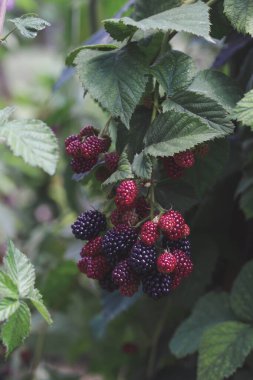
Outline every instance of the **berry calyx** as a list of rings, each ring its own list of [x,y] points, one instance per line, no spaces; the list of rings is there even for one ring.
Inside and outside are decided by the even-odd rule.
[[[115,202],[117,206],[117,207],[122,208],[133,206],[134,203],[138,194],[138,188],[136,182],[133,180],[123,180],[117,188],[116,193]]]
[[[154,221],[147,221],[142,225],[140,235],[140,240],[145,244],[150,246],[155,244],[159,237],[158,224],[153,222]]]
[[[170,273],[174,271],[177,265],[177,261],[176,257],[172,254],[168,252],[165,251],[165,252],[161,254],[158,258],[157,262],[157,266],[158,272],[165,274],[166,274]]]
[[[175,162],[179,167],[184,168],[189,168],[193,166],[195,162],[195,159],[193,151],[189,150],[186,150],[188,151],[178,153],[173,156]]]
[[[91,210],[83,213],[79,216],[78,217],[76,221],[72,224],[71,228],[74,235],[77,239],[85,240],[89,240],[94,238],[98,236],[100,232],[104,231],[106,228],[106,219],[104,215],[100,212],[96,210]]]

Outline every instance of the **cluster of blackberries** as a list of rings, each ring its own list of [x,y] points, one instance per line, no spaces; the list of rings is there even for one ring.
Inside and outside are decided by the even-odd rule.
[[[187,150],[183,152],[178,153],[173,156],[164,158],[162,160],[163,165],[166,173],[170,178],[177,179],[183,176],[185,169],[190,168],[194,165],[195,161],[195,157],[198,156],[202,158],[206,156],[209,150],[209,148],[208,144],[200,144],[195,147],[194,150]]]
[[[111,144],[111,139],[107,136],[99,136],[99,131],[92,126],[89,125],[82,128],[79,134],[70,136],[66,138],[65,145],[66,153],[72,157],[71,164],[72,169],[76,173],[85,173],[89,171],[96,165],[99,160],[100,154],[107,152]],[[113,172],[115,169],[115,157],[116,157],[114,153],[106,153],[105,156],[105,160],[107,164],[109,171]]]
[[[192,272],[193,264],[190,255],[190,244],[187,238],[191,232],[183,217],[179,212],[171,210],[157,216],[152,220],[147,220],[150,213],[150,206],[144,197],[140,195],[137,183],[133,180],[123,180],[116,189],[115,202],[116,208],[111,214],[109,223],[114,225],[108,229],[105,216],[100,212],[96,210],[87,211],[80,215],[71,227],[76,238],[87,241],[81,252],[81,258],[78,264],[79,270],[90,278],[98,280],[101,287],[109,292],[118,289],[123,296],[133,296],[138,290],[141,283],[144,293],[153,298],[157,299],[167,295],[181,283],[182,279],[186,277]]]

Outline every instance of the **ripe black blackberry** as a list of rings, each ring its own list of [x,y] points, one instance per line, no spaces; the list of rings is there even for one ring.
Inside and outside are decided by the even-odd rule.
[[[98,236],[100,232],[104,231],[106,228],[106,219],[104,215],[100,212],[96,210],[90,210],[81,214],[77,219],[72,225],[71,228],[72,228],[72,232],[77,239],[85,240],[89,240],[94,238]]]
[[[190,239],[185,238],[179,239],[181,240],[173,241],[169,240],[165,238],[164,241],[164,247],[167,249],[173,250],[175,249],[182,250],[186,255],[190,257],[191,255],[191,244],[189,240]]]
[[[112,274],[111,272],[107,274],[106,275],[102,280],[99,280],[99,284],[101,288],[109,292],[111,292],[115,291],[118,287],[113,281],[112,278]]]
[[[112,278],[115,284],[119,286],[123,286],[128,284],[134,280],[136,276],[136,275],[133,271],[129,263],[128,259],[123,259],[125,260],[120,261],[115,267],[112,273]]]
[[[147,275],[143,278],[142,282],[143,288],[143,292],[153,299],[158,299],[164,296],[166,296],[170,293],[172,285],[172,279],[171,275],[165,275],[161,273],[157,272],[153,272],[153,273]]]
[[[129,263],[132,268],[137,274],[142,275],[147,273],[151,271],[156,267],[157,253],[154,246],[148,246],[142,243],[137,243],[133,247],[129,257]]]
[[[103,238],[102,242],[103,252],[107,259],[110,264],[115,265],[123,258],[127,256],[135,242],[137,238],[138,234],[136,229],[124,225],[120,225],[108,231]]]

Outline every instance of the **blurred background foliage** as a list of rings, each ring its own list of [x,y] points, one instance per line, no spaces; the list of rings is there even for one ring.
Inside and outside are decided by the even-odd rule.
[[[193,228],[193,252],[196,268],[194,274],[170,299],[157,302],[138,296],[130,300],[123,300],[116,294],[102,297],[94,282],[78,275],[76,265],[81,245],[71,235],[70,225],[78,213],[92,205],[100,205],[103,201],[99,183],[90,176],[85,180],[85,188],[73,180],[68,160],[64,152],[64,139],[85,124],[92,123],[101,128],[106,120],[106,116],[88,96],[83,99],[81,87],[74,76],[56,91],[52,90],[64,71],[66,54],[73,48],[81,44],[100,28],[102,19],[113,17],[127,0],[16,0],[14,8],[8,14],[8,18],[17,17],[25,13],[35,13],[50,22],[52,26],[41,33],[35,41],[27,41],[13,34],[8,40],[8,46],[0,48],[0,107],[16,105],[15,118],[40,118],[52,127],[59,140],[60,148],[60,159],[56,175],[51,178],[38,169],[31,168],[20,159],[13,156],[5,146],[0,146],[1,162],[0,201],[0,254],[4,255],[6,239],[10,237],[20,249],[28,254],[37,270],[38,286],[54,318],[54,325],[47,329],[35,312],[33,318],[33,333],[22,348],[16,351],[7,363],[1,355],[0,379],[67,380],[129,380],[150,378],[156,372],[154,379],[189,380],[196,378],[195,367],[196,357],[179,361],[169,352],[168,343],[177,325],[184,319],[200,295],[215,282],[215,287],[229,289],[241,263],[252,254],[252,221],[245,220],[234,194],[241,178],[241,189],[252,189],[252,178],[248,169],[243,178],[241,173],[246,161],[249,169],[253,163],[249,153],[251,134],[244,129],[230,143],[233,153],[229,164],[224,171],[223,179],[214,190],[202,198],[202,207],[195,209],[191,199],[184,199],[185,210],[189,210],[188,219]],[[174,47],[183,49],[195,59],[198,68],[204,69],[211,66],[223,45],[211,45],[202,40],[182,35],[173,40]],[[241,86],[250,90],[252,82],[248,75],[251,50],[247,48],[244,71],[240,70]],[[253,212],[251,193],[240,201],[246,213],[252,218]],[[220,69],[238,76],[238,64],[236,56],[231,65],[226,64]],[[139,1],[138,13],[143,11],[143,1]],[[248,366],[241,378],[248,376],[249,361]],[[227,34],[226,25],[221,24]],[[247,139],[248,143],[241,144]]]

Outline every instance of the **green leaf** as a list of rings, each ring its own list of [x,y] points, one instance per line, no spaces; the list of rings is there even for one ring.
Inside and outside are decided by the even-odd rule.
[[[0,110],[0,126],[5,124],[9,119],[10,117],[13,113],[15,109],[15,107],[7,107],[5,108]]]
[[[234,128],[232,122],[228,119],[228,115],[225,109],[214,100],[203,95],[193,92],[187,91],[183,91],[176,94],[170,98],[166,100],[163,104],[163,108],[164,112],[173,110],[181,113],[187,112],[192,115],[198,116],[203,123],[207,123],[212,129],[219,131],[223,131],[226,133],[232,133]]]
[[[19,294],[18,293],[18,289],[16,284],[9,275],[4,272],[1,269],[0,272],[0,298],[4,298],[5,297],[14,299],[18,299]]]
[[[245,125],[250,126],[253,130],[253,90],[252,90],[248,92],[247,92],[243,98],[238,102],[233,112],[232,117],[234,117]]]
[[[128,179],[133,178],[134,175],[133,174],[130,162],[129,161],[126,153],[122,153],[122,154],[119,160],[118,167],[117,171],[112,174],[103,184],[104,185],[108,185],[116,183],[125,179]]]
[[[201,1],[197,1],[196,3],[182,6],[159,13],[140,21],[134,21],[133,19],[126,17],[119,19],[113,19],[105,20],[104,23],[105,28],[110,35],[115,39],[121,41],[132,35],[137,31],[149,32],[158,31],[166,32],[169,30],[174,30],[178,32],[182,31],[206,38],[207,40],[211,40],[209,33],[210,29],[209,12],[209,7]]]
[[[46,321],[48,324],[52,324],[52,322],[53,322],[49,312],[48,311],[43,302],[43,298],[38,289],[33,289],[29,295],[28,298],[32,303],[34,306]]]
[[[201,93],[214,100],[221,105],[228,111],[232,110],[240,99],[242,95],[242,91],[241,90],[232,79],[220,72],[212,70],[204,70],[197,74],[189,88],[189,90],[194,92]]]
[[[212,292],[207,294],[201,298],[199,300],[194,308],[192,315],[181,324],[175,332],[170,342],[170,349],[177,358],[181,358],[197,351],[203,334],[208,328],[221,322],[235,319],[230,309],[229,298],[228,294],[224,293],[220,293],[220,294]]]
[[[4,270],[6,274],[10,277],[17,286],[20,297],[24,298],[28,296],[30,292],[33,288],[35,283],[35,273],[34,268],[27,257],[17,249],[10,240],[8,247],[6,255],[3,262],[4,264]]]
[[[14,300],[9,298],[5,298],[5,299],[0,300],[0,322],[2,322],[9,318],[12,314],[14,314],[17,309],[19,308],[20,304],[21,303],[17,300]]]
[[[253,348],[253,328],[246,324],[232,321],[230,322],[224,322],[212,327],[205,332],[200,344],[198,364],[198,369],[197,380],[222,380],[232,375],[238,367],[242,366],[247,356]]]
[[[69,66],[74,65],[74,61],[77,56],[81,51],[85,50],[89,50],[108,51],[114,50],[118,47],[116,45],[110,44],[100,44],[96,45],[84,45],[74,49],[68,55],[65,62],[67,66]]]
[[[250,261],[242,268],[239,274],[234,283],[231,293],[231,305],[236,316],[243,321],[248,322],[253,322],[253,307],[252,309],[253,301],[253,296],[252,292],[253,284],[253,261]]]
[[[146,155],[142,152],[143,153],[137,154],[135,155],[134,160],[132,165],[133,171],[136,175],[137,177],[145,179],[150,179],[152,174],[152,159],[151,157]]]
[[[253,4],[251,0],[224,0],[224,11],[226,15],[235,29],[240,32],[243,33],[247,33],[253,36]]]
[[[253,186],[250,186],[241,194],[239,202],[241,210],[242,210],[245,215],[246,219],[250,219],[253,218]]]
[[[176,153],[192,148],[197,144],[224,136],[224,132],[215,130],[210,128],[207,123],[203,123],[198,117],[189,115],[188,114],[172,111],[160,115],[155,119],[148,131],[146,137],[146,146],[144,152],[153,156],[172,156]]]
[[[151,71],[169,97],[177,92],[186,89],[191,83],[195,75],[196,70],[195,65],[191,57],[181,52],[177,51],[170,51],[163,56],[151,66]]]
[[[15,26],[21,34],[22,35],[27,38],[34,38],[37,36],[38,32],[44,29],[48,26],[50,26],[50,23],[40,18],[27,16],[28,17],[22,17],[8,20],[11,22],[15,24]]]
[[[166,10],[176,7],[180,6],[182,4],[181,0],[159,0],[159,2],[156,0],[149,0],[148,2],[145,0],[136,0],[135,3],[135,9],[134,18],[138,20],[146,18],[153,15],[154,14],[160,13]]]
[[[26,162],[32,166],[39,166],[49,174],[53,175],[55,171],[58,158],[58,147],[57,140],[53,132],[46,124],[39,120],[11,120],[13,121],[3,120],[4,122],[0,123],[0,137],[5,138],[7,144],[16,156],[21,156]],[[6,116],[10,115],[10,110],[5,111]]]
[[[24,340],[29,334],[30,330],[31,318],[30,311],[27,305],[23,302],[21,302],[19,307],[14,314],[12,314],[8,320],[4,324],[1,329],[1,338],[3,343],[6,348],[6,357],[17,347],[22,344]]]
[[[100,103],[102,107],[109,111],[112,116],[119,117],[124,124],[129,128],[129,123],[132,115],[144,92],[148,80],[147,73],[147,69],[143,55],[135,43],[131,43],[121,49],[117,49],[111,52],[85,51],[81,51],[76,58],[75,62],[80,80],[85,90],[89,92],[92,97]]]

